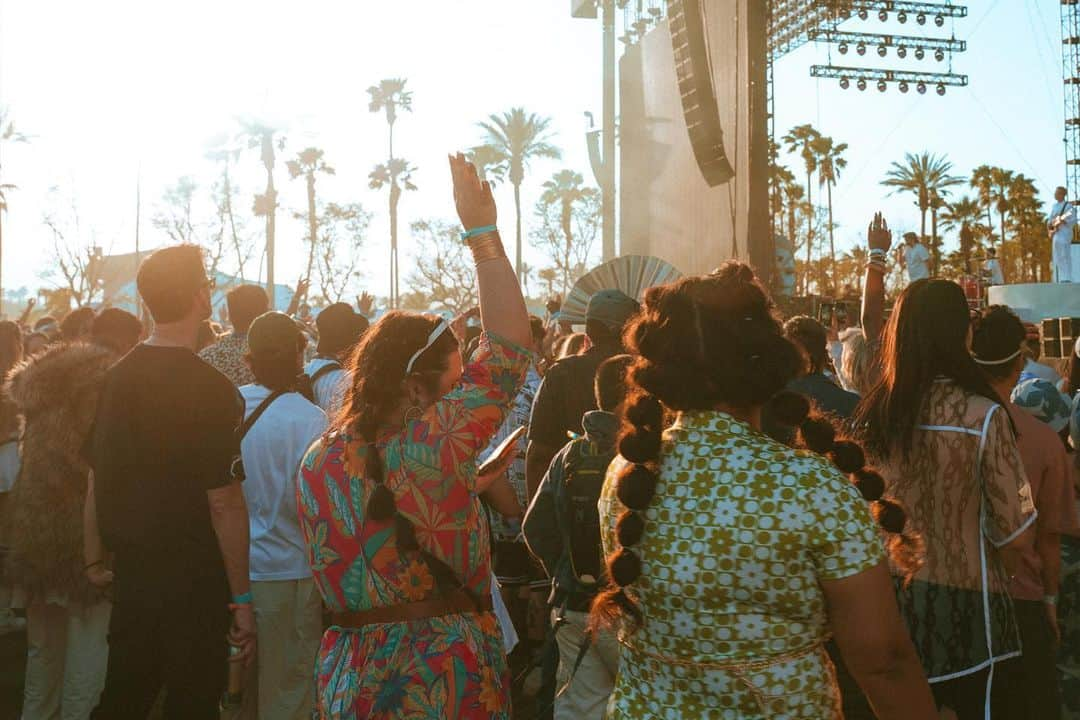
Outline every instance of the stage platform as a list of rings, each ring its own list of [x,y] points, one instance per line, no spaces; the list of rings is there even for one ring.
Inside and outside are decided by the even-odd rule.
[[[989,287],[989,303],[1009,306],[1026,322],[1036,323],[1046,318],[1073,317],[1080,317],[1080,283],[1069,283],[1015,284]]]

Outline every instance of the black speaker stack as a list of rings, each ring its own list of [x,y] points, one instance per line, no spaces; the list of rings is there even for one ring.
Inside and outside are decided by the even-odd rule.
[[[1040,325],[1040,336],[1042,353],[1042,357],[1056,359],[1069,358],[1072,354],[1078,337],[1080,337],[1080,318],[1073,317],[1043,319]]]

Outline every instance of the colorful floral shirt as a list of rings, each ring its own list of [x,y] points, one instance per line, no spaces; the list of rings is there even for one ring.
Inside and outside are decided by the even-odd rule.
[[[332,625],[323,637],[316,672],[316,699],[320,718],[510,718],[510,679],[498,623],[493,613],[455,615],[346,630]],[[460,385],[400,431],[384,435],[376,441],[386,473],[386,484],[395,495],[398,510],[413,522],[419,545],[450,567],[476,597],[487,597],[491,583],[490,542],[487,523],[475,489],[477,455],[500,425],[520,389],[531,358],[527,351],[490,335],[483,340],[475,361],[466,367]],[[360,611],[438,597],[433,575],[418,553],[398,550],[392,521],[380,523],[365,517],[365,509],[376,484],[364,472],[367,444],[360,438],[344,432],[315,443],[304,460],[298,484],[298,508],[314,577],[327,609]]]
[[[642,575],[628,590],[645,615],[644,627],[624,640],[622,663],[608,710],[608,719],[705,718],[840,720],[840,697],[823,644],[829,632],[821,581],[852,576],[880,564],[884,550],[866,504],[848,479],[823,458],[781,445],[721,412],[683,413],[665,436],[656,495],[647,512],[644,539],[634,549],[642,560]],[[615,494],[616,479],[626,460],[612,462],[599,503],[604,552],[618,548],[614,527],[623,509]],[[763,666],[750,671],[737,669],[753,662]]]
[[[237,387],[255,383],[255,378],[245,359],[248,349],[247,335],[233,332],[226,335],[213,344],[205,348],[199,353],[199,357],[223,374]]]

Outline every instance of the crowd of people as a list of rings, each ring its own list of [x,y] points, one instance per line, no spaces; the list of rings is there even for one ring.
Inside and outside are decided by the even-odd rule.
[[[847,329],[802,316],[782,318],[752,268],[737,262],[646,291],[640,301],[612,288],[590,297],[583,333],[530,314],[500,239],[491,189],[461,155],[450,158],[455,203],[476,268],[478,309],[450,322],[439,316],[392,310],[371,323],[365,307],[331,304],[310,323],[273,309],[261,287],[243,285],[228,292],[228,334],[211,324],[211,287],[199,249],[180,245],[155,251],[139,268],[138,290],[152,323],[119,309],[79,309],[64,318],[0,323],[0,364],[6,378],[0,411],[0,545],[4,547],[0,629],[27,632],[23,719],[218,718],[224,704],[244,718],[507,718],[528,698],[531,718],[1080,719],[1080,522],[1076,502],[1080,353],[1058,371],[1038,362],[1025,326],[1008,307],[990,307],[973,317],[961,286],[924,277],[908,284],[887,314],[884,283],[893,239],[880,216],[870,225],[860,321]]]

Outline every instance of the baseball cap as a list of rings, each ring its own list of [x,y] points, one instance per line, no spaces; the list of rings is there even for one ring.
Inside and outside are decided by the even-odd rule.
[[[253,354],[258,354],[278,352],[285,350],[295,350],[301,331],[293,319],[281,312],[271,311],[257,317],[250,326],[247,337],[249,348]]]
[[[329,341],[332,346],[344,348],[355,343],[368,327],[368,322],[366,318],[353,310],[351,306],[346,303],[339,302],[330,305],[321,311],[316,318],[316,325],[321,340]]]
[[[906,232],[903,236],[903,240],[913,239],[918,240],[919,236],[913,232]]]
[[[1021,382],[1014,388],[1011,397],[1013,403],[1047,425],[1056,432],[1059,432],[1069,424],[1071,413],[1071,403],[1068,397],[1061,393],[1053,383],[1040,378],[1032,378]]]
[[[635,314],[639,311],[640,307],[638,302],[621,291],[614,289],[605,289],[594,293],[589,300],[586,312],[586,321],[598,321],[611,328],[620,328]]]

